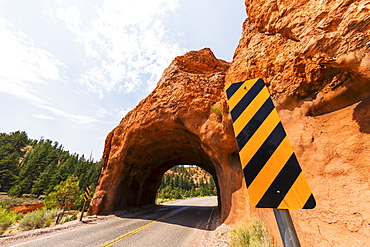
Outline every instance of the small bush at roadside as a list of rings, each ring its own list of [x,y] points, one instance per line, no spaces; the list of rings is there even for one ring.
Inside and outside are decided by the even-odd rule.
[[[252,218],[249,226],[242,226],[232,231],[231,232],[231,239],[228,246],[235,247],[243,247],[247,246],[254,247],[275,247],[271,242],[269,233],[265,227],[263,222],[257,218]]]
[[[13,225],[16,220],[17,216],[17,213],[4,207],[0,205],[0,235],[12,225]]]
[[[44,209],[34,211],[26,215],[19,221],[19,225],[21,229],[26,230],[31,230],[50,226],[59,211],[59,209],[57,209],[47,210],[43,208]]]

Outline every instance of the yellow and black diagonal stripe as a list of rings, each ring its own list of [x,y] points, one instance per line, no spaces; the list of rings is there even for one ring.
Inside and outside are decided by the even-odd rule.
[[[300,166],[277,113],[264,82],[262,79],[255,79],[232,84],[226,87],[226,92],[230,111],[242,166],[244,173],[251,204],[259,208],[298,209],[310,209],[315,207],[316,203],[308,184],[303,174]]]
[[[85,189],[84,200],[87,201],[88,201],[89,195],[91,190],[91,186],[87,186]]]

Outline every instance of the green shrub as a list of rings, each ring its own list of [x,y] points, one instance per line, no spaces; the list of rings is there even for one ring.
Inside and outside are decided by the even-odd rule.
[[[217,103],[215,104],[210,107],[210,111],[214,113],[219,117],[222,117],[222,112],[218,104]]]
[[[14,211],[7,209],[6,207],[0,206],[0,235],[11,226],[15,222],[17,217],[17,213]]]
[[[44,211],[44,215],[43,217],[45,221],[44,226],[42,227],[46,227],[50,226],[54,219],[58,214],[61,210],[59,208],[55,208],[50,210],[43,209],[42,211]]]
[[[59,207],[63,209],[63,210],[67,210],[73,208],[76,204],[79,198],[79,182],[77,177],[73,175],[71,175],[64,181],[54,187],[54,191],[53,191],[46,196],[44,201],[45,205],[48,209]]]
[[[254,247],[271,247],[275,246],[270,242],[270,236],[263,222],[257,218],[252,218],[249,226],[242,226],[232,231],[231,232],[231,239],[228,246],[235,247],[243,247],[247,246]]]
[[[29,230],[41,228],[50,226],[53,221],[53,220],[58,213],[59,209],[45,210],[47,209],[41,209],[29,213],[22,218],[19,222],[19,226],[24,230]]]

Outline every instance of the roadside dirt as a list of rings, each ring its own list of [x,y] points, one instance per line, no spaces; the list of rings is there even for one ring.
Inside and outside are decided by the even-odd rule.
[[[216,206],[212,216],[212,217],[207,228],[207,230],[203,235],[202,239],[201,240],[195,247],[218,247],[229,246],[228,243],[230,240],[230,234],[229,234],[232,229],[231,226],[225,224],[221,224],[220,213]]]

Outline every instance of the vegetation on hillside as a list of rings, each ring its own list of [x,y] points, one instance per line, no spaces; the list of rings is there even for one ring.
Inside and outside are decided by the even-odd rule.
[[[206,196],[213,196],[217,195],[217,189],[214,180],[210,174],[198,167],[193,167],[180,165],[172,168],[163,176],[161,185],[158,191],[158,197],[161,201],[166,200],[179,199],[191,197]]]
[[[87,186],[91,186],[93,191],[95,189],[97,180],[100,173],[101,166],[101,162],[95,162],[91,159],[87,160],[83,155],[72,154],[64,150],[63,146],[56,142],[46,139],[35,140],[28,138],[27,133],[18,131],[8,134],[4,133],[0,133],[0,192],[6,192],[7,196],[1,198],[0,203],[0,235],[7,231],[12,225],[17,224],[20,230],[27,230],[45,227],[77,218],[78,211],[65,211],[80,209],[83,199],[84,191]],[[43,202],[45,206],[38,210],[23,215],[8,208],[10,207],[20,205],[26,198],[39,198],[38,203]]]
[[[28,138],[27,133],[18,131],[8,134],[4,133],[0,133],[0,191],[8,192],[8,195],[18,197],[26,194],[30,194],[35,197],[48,194],[54,190],[54,187],[72,175],[77,176],[79,183],[79,187],[81,194],[86,187],[91,185],[94,187],[100,172],[101,163],[90,160],[86,160],[82,154],[81,158],[78,154],[70,154],[69,151],[65,151],[62,145],[57,142],[53,142],[49,139],[33,140]]]

